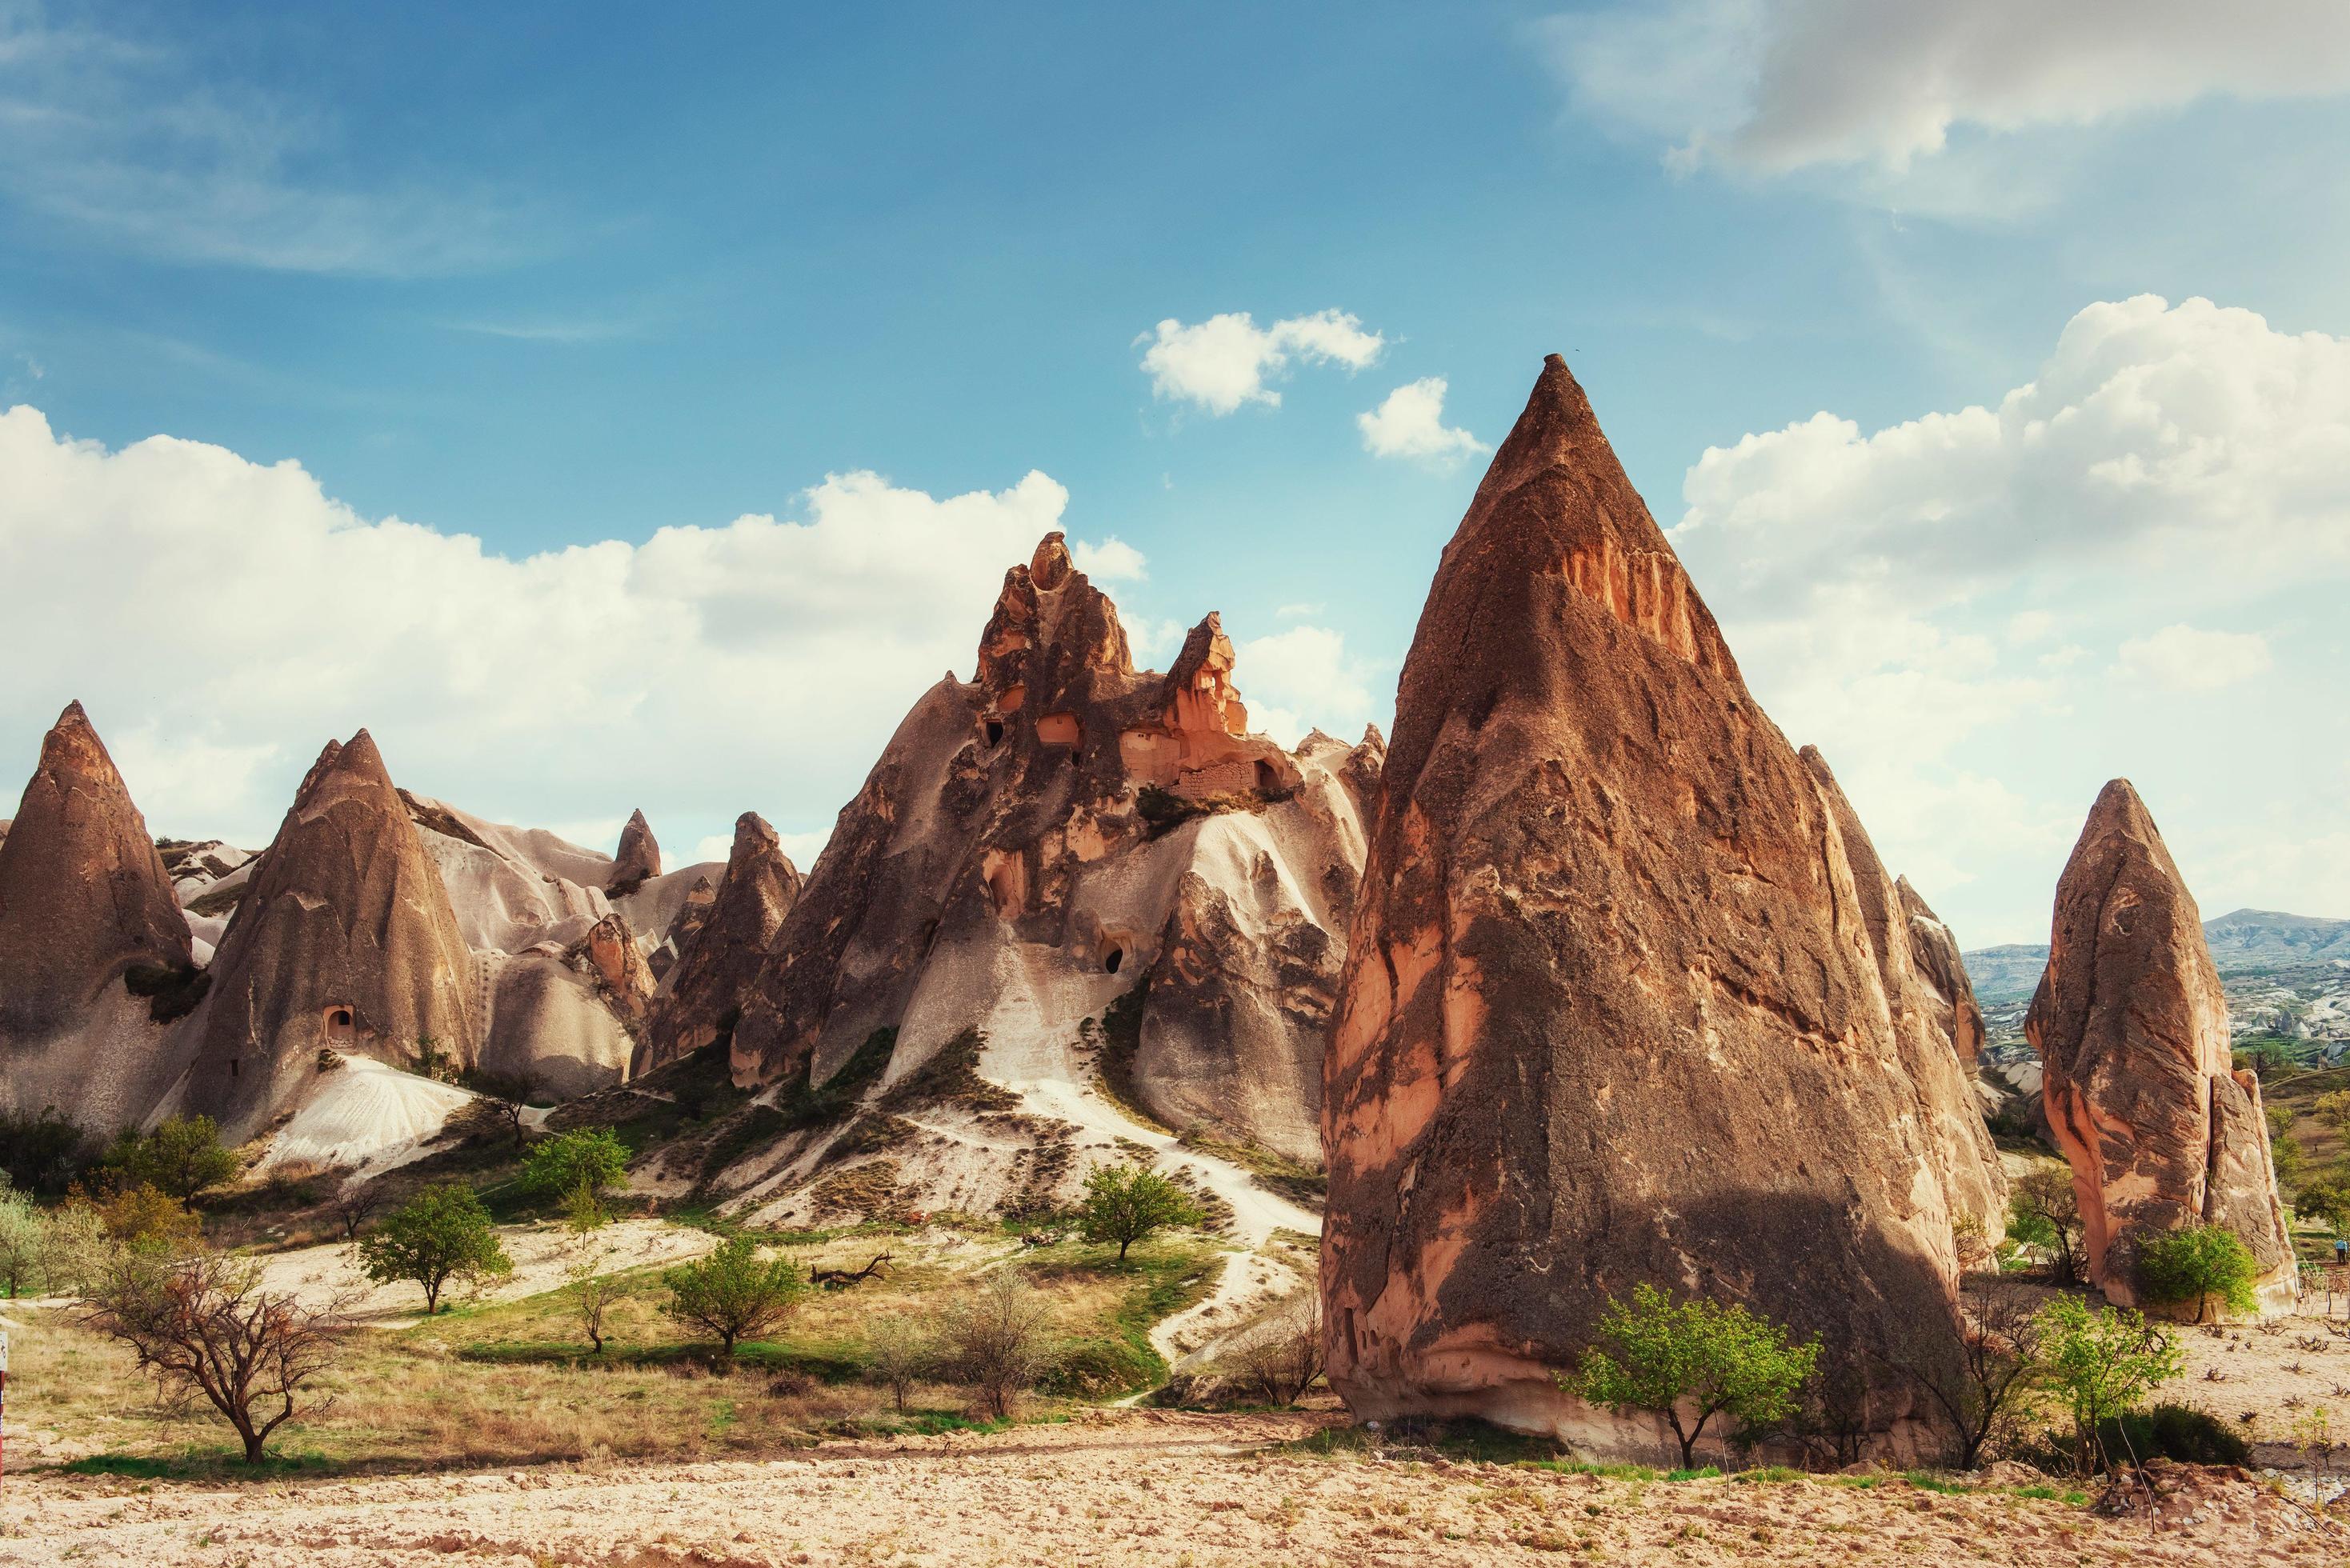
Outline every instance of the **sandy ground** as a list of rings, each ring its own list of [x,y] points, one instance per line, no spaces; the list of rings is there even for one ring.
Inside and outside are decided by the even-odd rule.
[[[2010,1564],[2207,1563],[2314,1565],[2350,1561],[2350,1535],[2223,1471],[2193,1475],[2158,1519],[2108,1519],[2077,1505],[1989,1490],[1955,1496],[1912,1489],[1892,1477],[1867,1490],[1825,1480],[1643,1482],[1471,1464],[1305,1457],[1269,1449],[1311,1429],[1317,1417],[1106,1411],[1061,1426],[878,1444],[835,1443],[777,1461],[581,1468],[241,1487],[155,1487],[111,1479],[41,1476],[0,1493],[0,1563],[190,1564],[190,1568],[434,1563],[764,1565],[791,1563],[1479,1563],[1539,1562]]]
[[[2163,1386],[2156,1397],[2199,1406],[2228,1421],[2254,1443],[2253,1463],[2295,1468],[2300,1462],[2290,1442],[2296,1421],[2330,1418],[2334,1440],[2350,1446],[2350,1321],[2304,1316],[2279,1320],[2262,1327],[2230,1325],[2216,1334],[2189,1324],[2178,1327],[2187,1364],[2180,1376]]]
[[[411,1282],[376,1286],[364,1279],[354,1247],[340,1243],[270,1254],[263,1260],[265,1284],[271,1289],[290,1290],[307,1302],[321,1303],[347,1293],[352,1299],[351,1316],[370,1326],[399,1327],[422,1320],[423,1292]],[[566,1271],[577,1254],[578,1241],[561,1225],[500,1226],[497,1232],[515,1266],[512,1273],[494,1279],[477,1290],[452,1283],[448,1299],[468,1302],[505,1301],[553,1290],[565,1283]],[[596,1233],[597,1245],[610,1249],[606,1272],[700,1256],[714,1248],[718,1238],[708,1232],[650,1220],[617,1220]]]

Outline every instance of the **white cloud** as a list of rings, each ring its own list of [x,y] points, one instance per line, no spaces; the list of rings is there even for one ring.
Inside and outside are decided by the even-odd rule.
[[[2350,573],[2350,338],[2279,332],[2252,312],[2145,296],[2080,310],[2032,380],[1988,402],[1867,431],[1827,412],[1705,452],[1684,476],[1685,512],[1672,534],[1761,700],[1789,735],[1822,744],[1891,864],[1966,880],[1956,908],[1967,941],[2037,938],[2063,849],[2105,777],[2137,777],[2173,839],[2197,842],[2206,866],[2254,866],[2252,804],[2318,833],[2342,825],[2341,805],[2310,782],[2350,748],[2350,726],[2305,722],[2338,709],[2338,655],[2293,643],[2319,637]],[[2254,779],[2230,765],[2231,744],[2189,742],[2149,690],[2213,690],[2231,689],[2227,723],[2251,737],[2278,732],[2289,761]],[[2232,888],[2227,903],[2261,902],[2257,888]]]
[[[296,271],[400,276],[449,272],[510,260],[520,253],[521,212],[513,199],[440,171],[363,182],[343,171],[341,126],[321,108],[238,80],[233,71],[182,57],[147,36],[117,36],[81,24],[51,25],[38,5],[0,5],[0,193],[55,223],[87,231],[124,248],[178,260]]]
[[[1445,427],[1442,422],[1443,404],[1450,386],[1445,378],[1425,378],[1396,388],[1376,410],[1358,414],[1357,420],[1365,449],[1377,456],[1420,459],[1449,468],[1466,457],[1492,450],[1464,429]]]
[[[2273,664],[2267,641],[2261,634],[2202,630],[2182,623],[2122,643],[2116,666],[2121,672],[2172,692],[2199,692],[2219,690],[2268,671]]]
[[[0,635],[0,766],[22,778],[43,731],[68,699],[83,698],[156,832],[265,842],[303,769],[325,740],[370,727],[400,783],[500,821],[597,823],[641,805],[658,831],[689,843],[751,808],[795,830],[830,824],[915,698],[950,668],[966,673],[1004,569],[1061,524],[1066,492],[1040,472],[1003,491],[936,498],[865,472],[831,475],[801,496],[795,521],[748,514],[720,527],[665,527],[638,545],[613,540],[514,559],[414,522],[357,516],[295,462],[262,466],[216,446],[157,436],[116,452],[57,435],[36,409],[0,413],[0,579],[14,586]]]
[[[1367,722],[1387,718],[1374,701],[1369,685],[1373,670],[1348,653],[1342,632],[1323,627],[1300,624],[1275,634],[1238,642],[1233,677],[1250,711],[1251,727],[1294,747],[1315,724],[1343,738],[1350,738]]]
[[[1381,334],[1363,331],[1358,318],[1333,308],[1309,316],[1281,319],[1264,329],[1257,327],[1249,312],[1221,314],[1193,326],[1169,317],[1135,341],[1150,343],[1141,359],[1158,398],[1192,402],[1221,417],[1251,401],[1278,407],[1282,396],[1265,382],[1285,372],[1293,357],[1309,363],[1337,362],[1353,372],[1375,363],[1386,345]]]
[[[2129,113],[2175,108],[2210,95],[2282,98],[2350,89],[2350,8],[2334,0],[2264,0],[2253,5],[2215,5],[2202,0],[1970,0],[1944,5],[1865,0],[1664,0],[1553,18],[1544,33],[1553,61],[1580,109],[1634,133],[1670,140],[1669,163],[1683,169],[1711,159],[1772,174],[1816,164],[1870,164],[1895,171],[1942,151],[1956,127],[2010,133],[2034,127],[2083,125]]]
[[[818,831],[793,833],[777,832],[779,846],[785,855],[804,876],[811,870],[829,837],[829,827]],[[703,836],[696,845],[692,863],[712,862],[724,863],[730,858],[733,836],[731,832]]]
[[[1090,577],[1102,582],[1139,582],[1147,576],[1147,560],[1143,553],[1112,535],[1098,543],[1077,542],[1071,546],[1074,564]]]

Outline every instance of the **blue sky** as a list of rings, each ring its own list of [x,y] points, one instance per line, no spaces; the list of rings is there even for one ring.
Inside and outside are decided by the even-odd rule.
[[[2127,772],[2144,790],[2210,913],[2248,902],[2350,916],[2350,746],[2339,618],[2350,495],[2350,64],[2341,8],[2290,0],[2226,21],[2169,0],[2081,5],[2054,19],[2007,0],[1905,15],[1850,0],[1679,0],[1660,6],[706,7],[659,23],[621,6],[0,5],[0,569],[39,596],[0,637],[0,757],[24,761],[67,697],[85,697],[158,831],[261,841],[325,736],[372,725],[402,782],[492,816],[606,836],[641,804],[675,857],[755,807],[810,852],[908,704],[950,662],[963,673],[999,572],[1049,524],[1088,545],[1148,653],[1211,607],[1243,643],[1242,689],[1275,723],[1381,724],[1434,560],[1546,351],[1565,351],[1782,726],[1826,747],[1881,845],[1973,944],[2044,932],[2049,888],[2098,782]],[[1162,321],[1194,352],[1171,376],[1145,369]],[[1201,388],[1253,367],[1259,396],[1222,409]],[[1359,420],[1414,386],[1383,440]],[[1258,337],[1190,333],[1243,311]]]

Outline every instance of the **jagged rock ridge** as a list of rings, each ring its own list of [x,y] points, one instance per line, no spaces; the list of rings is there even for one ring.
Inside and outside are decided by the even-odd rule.
[[[739,816],[725,871],[705,902],[691,891],[680,923],[684,929],[674,961],[662,975],[635,1070],[641,1075],[654,1064],[676,1060],[717,1040],[739,1018],[744,997],[763,968],[776,934],[801,890],[801,875],[782,850],[776,830],[754,812]]]
[[[2259,1292],[2266,1312],[2290,1310],[2294,1264],[2278,1199],[2258,1080],[2251,1071],[2232,1072],[2225,997],[2191,897],[2146,805],[2127,781],[2116,779],[2101,791],[2058,884],[2048,962],[2026,1018],[2025,1033],[2043,1058],[2043,1101],[2055,1141],[2072,1167],[2092,1280],[2117,1303],[2138,1301],[2137,1251],[2153,1235],[2195,1223],[2223,1224],[2245,1243],[2262,1273]]]
[[[1565,361],[1553,356],[1442,558],[1405,667],[1326,1066],[1323,1131],[1330,1167],[1322,1272],[1331,1380],[1359,1417],[1459,1413],[1647,1452],[1654,1434],[1585,1407],[1560,1390],[1607,1300],[1643,1282],[1741,1301],[1827,1344],[1854,1421],[1903,1447],[1916,1438],[1912,1390],[1875,1358],[1922,1326],[1951,1322],[1955,1224],[1970,1214],[1997,1231],[2002,1187],[1959,1066],[1909,956],[1897,897],[1839,793],[1815,777],[1752,701],[1714,621],[1617,462]]]

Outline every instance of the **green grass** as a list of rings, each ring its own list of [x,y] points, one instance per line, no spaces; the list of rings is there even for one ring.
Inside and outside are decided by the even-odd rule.
[[[320,1452],[285,1452],[272,1447],[258,1465],[246,1465],[241,1447],[189,1444],[172,1454],[145,1454],[105,1453],[70,1461],[57,1467],[58,1473],[146,1480],[213,1480],[228,1479],[275,1480],[294,1476],[330,1474],[341,1468]]]
[[[1120,1396],[1158,1386],[1170,1374],[1166,1362],[1149,1344],[1149,1331],[1159,1322],[1200,1302],[1212,1290],[1226,1262],[1222,1254],[1198,1243],[1176,1241],[1138,1245],[1122,1266],[1106,1257],[1108,1250],[1066,1244],[1041,1251],[1026,1266],[1031,1278],[1043,1281],[1076,1271],[1132,1281],[1101,1332],[1068,1337],[1062,1345],[1060,1365],[1042,1386],[1045,1393],[1083,1397]]]
[[[2059,1489],[2052,1486],[2036,1484],[2012,1488],[2012,1495],[2021,1498],[2043,1501],[2061,1501],[2074,1506],[2085,1506],[2089,1501],[2088,1495],[2083,1491]]]
[[[1911,1487],[1947,1495],[1963,1495],[1971,1492],[1974,1489],[1963,1483],[1956,1482],[1922,1469],[1913,1469],[1903,1472],[1903,1478]]]
[[[1806,1479],[1804,1472],[1786,1466],[1770,1465],[1734,1473],[1730,1479],[1740,1484],[1762,1484],[1788,1482]]]

